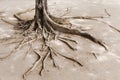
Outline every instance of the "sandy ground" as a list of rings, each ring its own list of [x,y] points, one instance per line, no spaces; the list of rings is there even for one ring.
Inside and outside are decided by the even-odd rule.
[[[91,29],[87,31],[87,32],[91,34],[95,37],[105,42],[108,47],[108,52],[105,51],[104,48],[92,42],[81,37],[68,35],[62,35],[65,36],[72,36],[70,37],[78,42],[78,44],[74,45],[77,49],[77,51],[73,51],[68,48],[65,44],[57,40],[53,41],[50,42],[51,46],[60,53],[70,57],[73,57],[84,65],[81,67],[74,63],[60,56],[55,57],[56,62],[59,67],[59,69],[52,66],[52,61],[48,59],[46,62],[45,70],[43,71],[42,76],[39,76],[38,72],[39,70],[39,66],[32,72],[27,76],[27,80],[120,80],[120,51],[119,46],[120,48],[120,33],[112,29],[106,25],[100,22],[93,21],[87,20],[71,20],[72,23],[78,27],[79,30],[80,26],[84,26],[83,29]],[[120,29],[120,22],[119,24],[120,18],[119,16],[120,12],[120,1],[118,0],[73,0],[61,0],[49,0],[49,6],[51,14],[53,14],[57,16],[61,16],[65,13],[67,8],[68,8],[70,12],[65,16],[106,16],[105,12],[104,11],[105,9],[110,13],[111,17],[103,19],[102,20],[111,24],[117,28],[118,29]],[[34,53],[30,51],[28,52],[29,54],[25,57],[26,53],[29,49],[29,45],[27,45],[18,50],[10,57],[4,60],[0,61],[0,80],[23,80],[22,76],[33,64],[36,61],[37,57]],[[10,21],[14,21],[15,20],[12,15],[17,12],[22,11],[29,8],[33,8],[34,6],[34,0],[20,0],[22,1],[16,0],[0,0],[0,17]],[[1,39],[6,37],[17,36],[19,38],[18,41],[22,39],[19,35],[15,34],[15,30],[13,30],[13,26],[2,21],[0,21],[0,37]],[[10,53],[18,43],[10,44],[9,43],[13,41],[11,40],[6,40],[5,42],[1,42],[0,45],[0,57],[2,57]],[[24,18],[28,19],[33,17],[33,14],[29,13],[26,13],[23,18]],[[40,42],[34,42],[33,45],[36,49],[40,47]],[[97,59],[92,55],[93,51],[97,55]]]

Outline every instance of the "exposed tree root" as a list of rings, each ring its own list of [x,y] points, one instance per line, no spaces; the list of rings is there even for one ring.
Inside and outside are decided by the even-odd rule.
[[[77,49],[70,45],[67,41],[60,39],[59,38],[60,41],[66,44],[69,48],[73,50],[77,50]]]
[[[80,62],[73,58],[65,56],[66,55],[61,54],[53,49],[54,48],[51,48],[54,52],[55,55],[59,55],[71,61],[76,63],[80,66],[82,67],[84,65],[80,63]]]
[[[58,37],[58,39],[63,39],[74,43],[77,44],[77,41],[67,38],[62,37]]]
[[[16,47],[7,55],[3,57],[0,57],[0,60],[3,60],[10,57],[11,55],[15,53],[19,50],[24,46],[30,43],[31,43],[36,40],[36,38],[34,39],[28,40],[31,39],[27,36],[25,37],[24,38],[19,40],[16,38],[8,38],[2,39],[2,42],[6,42],[6,40],[14,39],[14,41],[13,41],[9,43],[10,42],[4,44],[10,44],[20,42],[16,45],[18,46],[14,46]],[[18,40],[18,41],[17,42],[17,40]]]
[[[82,31],[75,29],[71,29],[65,26],[71,26],[71,23],[67,20],[72,19],[81,19],[94,20],[98,21],[99,20],[95,18],[105,18],[101,16],[91,17],[74,17],[58,18],[53,16],[48,12],[47,7],[47,0],[36,0],[35,14],[34,19],[29,20],[25,20],[21,19],[20,15],[29,11],[34,10],[32,9],[26,10],[26,11],[15,14],[14,17],[18,20],[18,24],[12,24],[19,29],[22,29],[23,31],[23,35],[24,39],[21,41],[20,42],[10,54],[4,57],[0,58],[1,59],[5,59],[9,57],[10,55],[14,53],[24,45],[28,44],[29,43],[33,43],[31,42],[35,41],[39,39],[35,38],[27,41],[26,40],[31,33],[34,32],[38,35],[41,35],[42,39],[43,46],[41,50],[42,50],[41,53],[40,53],[33,49],[31,45],[31,49],[34,53],[38,55],[38,59],[34,62],[33,66],[31,67],[24,73],[23,78],[25,80],[26,80],[26,76],[31,72],[39,65],[41,65],[40,74],[41,76],[43,71],[45,67],[45,63],[48,58],[49,58],[53,61],[53,65],[54,67],[58,67],[58,66],[55,61],[54,56],[56,56],[58,55],[63,57],[66,58],[66,59],[76,63],[81,67],[83,67],[83,64],[82,64],[78,61],[75,59],[64,55],[60,53],[59,53],[52,48],[48,43],[52,40],[57,39],[66,44],[70,49],[75,50],[76,50],[73,46],[68,43],[71,42],[75,44],[77,44],[78,43],[74,40],[67,38],[60,37],[58,33],[62,33],[74,35],[80,36],[91,41],[96,44],[100,45],[101,46],[107,51],[108,51],[108,49],[104,42],[96,38],[90,34],[83,31]],[[106,24],[117,31],[120,31],[112,26],[104,22],[101,22],[105,24]],[[106,14],[109,16],[111,15],[105,10]],[[47,53],[43,55],[40,54],[43,52]],[[97,58],[94,54],[93,55]]]
[[[36,54],[38,55],[38,59],[34,62],[33,66],[28,69],[23,75],[23,79],[26,80],[26,78],[27,74],[28,74],[34,70],[38,65],[38,63],[39,65],[41,61],[41,57],[40,53],[36,52],[31,46],[32,51]]]
[[[16,47],[7,55],[3,57],[0,57],[0,60],[3,60],[9,57],[19,49],[23,43],[25,39],[22,39]]]

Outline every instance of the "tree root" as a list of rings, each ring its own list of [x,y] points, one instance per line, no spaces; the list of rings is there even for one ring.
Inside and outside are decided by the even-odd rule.
[[[52,26],[53,30],[64,33],[69,34],[77,35],[85,38],[90,40],[95,43],[96,43],[105,48],[105,50],[108,50],[107,47],[103,44],[104,43],[99,40],[95,38],[91,35],[89,33],[85,33],[75,29],[71,29],[67,28],[63,25],[57,23],[50,18],[52,17],[49,17],[49,14],[46,9],[47,9],[47,6],[46,6],[44,1],[43,0],[44,6],[43,4],[44,8],[43,9],[44,13],[44,17],[45,19],[44,24],[50,23],[49,24],[51,28]],[[48,25],[46,28],[49,30]]]
[[[73,43],[77,44],[77,41],[67,38],[62,37],[58,37],[58,39],[63,39],[67,41],[73,42]]]
[[[55,55],[59,55],[65,58],[66,59],[76,63],[80,66],[83,67],[83,64],[82,64],[78,61],[73,58],[68,57],[62,54],[61,54],[53,49],[54,48],[51,48],[54,52]]]
[[[60,39],[59,38],[60,41],[66,44],[69,48],[73,50],[77,50],[77,49],[71,46],[66,40]]]
[[[50,41],[55,39],[55,36],[58,36],[57,38],[59,40],[67,45],[70,49],[75,50],[76,50],[73,46],[68,43],[71,42],[76,44],[78,43],[74,40],[66,38],[58,37],[60,36],[57,33],[57,32],[62,33],[74,35],[80,36],[91,41],[96,44],[100,45],[101,46],[107,51],[108,51],[108,49],[104,42],[103,42],[100,40],[91,35],[91,34],[80,31],[76,29],[71,29],[65,26],[68,25],[70,26],[72,24],[67,20],[72,19],[84,19],[91,20],[95,20],[99,21],[95,18],[105,18],[103,17],[98,16],[94,17],[74,17],[58,18],[53,16],[48,12],[47,7],[47,0],[36,0],[35,14],[34,19],[28,20],[24,20],[20,18],[20,15],[29,11],[31,11],[30,9],[26,11],[15,14],[14,16],[18,21],[19,22],[15,25],[14,26],[18,28],[20,28],[24,30],[23,37],[24,35],[24,38],[14,50],[8,55],[0,59],[5,59],[11,55],[12,54],[16,52],[21,47],[27,43],[34,41],[35,40],[25,41],[27,35],[28,37],[30,33],[35,32],[40,35],[42,36],[43,44],[42,52],[46,51],[44,55],[45,56],[39,55],[42,53],[39,53],[36,51],[31,47],[32,51],[36,54],[38,55],[38,59],[34,62],[33,66],[31,67],[24,73],[23,78],[25,80],[26,80],[26,75],[33,71],[38,65],[41,65],[40,74],[41,76],[43,71],[45,67],[45,61],[49,58],[53,61],[53,65],[54,67],[58,67],[55,61],[54,56],[56,56],[58,55],[65,58],[66,59],[76,63],[77,64],[81,67],[83,67],[83,64],[82,64],[78,61],[75,59],[64,55],[59,53],[56,51],[48,44]],[[118,30],[112,26],[105,23],[106,24],[112,28],[116,30]],[[108,16],[110,16],[110,14],[105,11]],[[94,54],[93,55],[96,57]]]
[[[24,37],[21,41],[17,41],[18,42],[19,42],[17,46],[15,46],[15,48],[7,55],[3,57],[0,57],[0,60],[4,60],[8,58],[13,54],[17,52],[19,50],[24,46],[27,44],[31,43],[37,39],[34,39],[26,41],[26,39],[30,38],[28,37]],[[16,42],[16,41],[13,41],[14,42],[8,43],[7,44],[17,43]],[[11,38],[6,39],[9,40]]]
[[[38,59],[34,62],[33,66],[31,67],[24,73],[23,78],[25,80],[26,80],[26,76],[31,72],[39,65],[41,64],[41,68],[39,72],[39,73],[42,77],[42,71],[44,70],[45,66],[45,62],[49,56],[50,58],[53,62],[53,66],[56,68],[59,68],[59,66],[57,66],[55,60],[54,61],[54,56],[60,55],[61,56],[68,60],[69,60],[76,63],[77,64],[82,67],[83,65],[81,63],[74,59],[61,54],[55,51],[55,50],[48,46],[46,46],[48,50],[46,54],[43,56],[39,55],[41,54],[32,49],[34,53],[38,55]]]
[[[36,52],[33,48],[31,48],[34,53],[38,55],[38,59],[34,62],[33,66],[28,69],[23,75],[23,79],[26,80],[26,78],[27,74],[28,74],[34,70],[38,65],[38,63],[39,65],[41,61],[41,57],[40,53]]]
[[[7,55],[3,57],[0,57],[0,60],[3,60],[9,57],[19,49],[23,43],[25,39],[21,40],[17,46]]]

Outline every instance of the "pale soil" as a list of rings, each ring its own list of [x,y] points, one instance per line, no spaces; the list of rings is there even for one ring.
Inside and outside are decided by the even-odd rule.
[[[78,44],[74,45],[77,49],[77,51],[73,51],[67,46],[63,43],[57,40],[51,41],[50,44],[54,49],[62,54],[67,55],[65,56],[73,57],[79,61],[83,64],[83,67],[81,67],[76,64],[72,62],[67,60],[60,56],[54,58],[56,62],[59,67],[59,69],[55,68],[52,66],[52,62],[49,58],[46,62],[45,71],[44,69],[42,77],[38,75],[39,66],[32,72],[27,76],[27,80],[120,80],[120,51],[119,46],[120,48],[120,33],[112,29],[106,25],[102,23],[94,21],[86,20],[71,20],[71,22],[79,28],[80,25],[84,26],[83,29],[91,29],[87,31],[95,37],[102,40],[104,42],[105,42],[108,47],[109,51],[107,53],[104,49],[104,48],[92,42],[81,37],[68,35],[63,35],[64,37],[67,36],[72,36],[70,37],[78,42]],[[108,9],[106,10],[111,14],[111,18],[106,18],[103,20],[111,24],[117,28],[120,29],[120,22],[119,24],[120,18],[119,16],[120,12],[120,1],[118,0],[90,0],[92,1],[86,0],[74,0],[74,3],[73,0],[49,0],[49,6],[51,13],[57,16],[61,16],[66,12],[66,8],[70,8],[70,12],[65,16],[80,16],[78,15],[87,16],[106,16],[105,12],[104,14],[104,9]],[[37,58],[37,56],[33,52],[29,51],[29,53],[25,58],[26,53],[29,49],[29,45],[26,45],[23,47],[10,57],[6,60],[0,61],[0,80],[22,80],[22,76],[27,69],[31,67]],[[16,20],[11,16],[15,13],[26,9],[35,7],[34,6],[34,0],[20,0],[22,1],[16,0],[0,0],[0,12],[4,11],[6,13],[0,13],[0,17],[10,21]],[[13,26],[2,21],[0,21],[0,38],[15,36],[13,28]],[[10,53],[10,51],[19,43],[9,44],[8,43],[13,41],[7,40],[9,41],[1,42],[0,45],[0,57],[4,56]],[[28,19],[32,18],[34,14],[28,13],[27,13],[23,15],[23,18]],[[33,47],[37,49],[40,47],[40,42],[33,42]],[[93,52],[97,55],[97,60],[92,54]],[[20,36],[16,34],[17,38],[18,37]],[[18,41],[22,39],[20,37]]]

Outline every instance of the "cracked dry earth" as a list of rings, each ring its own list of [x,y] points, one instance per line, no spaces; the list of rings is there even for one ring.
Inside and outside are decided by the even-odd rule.
[[[78,61],[82,64],[83,64],[83,67],[78,66],[77,64],[66,59],[60,56],[56,56],[54,57],[56,64],[60,67],[58,68],[54,68],[52,64],[52,62],[48,57],[48,59],[45,64],[45,68],[42,74],[42,76],[39,76],[38,72],[39,70],[39,66],[36,67],[34,71],[27,75],[27,80],[120,80],[120,69],[119,71],[120,63],[120,48],[119,50],[120,44],[120,33],[106,25],[100,22],[89,20],[85,20],[81,19],[73,20],[72,19],[69,21],[79,29],[81,29],[88,33],[92,35],[96,38],[102,40],[107,46],[109,51],[105,51],[105,49],[99,45],[96,44],[92,42],[91,41],[79,36],[63,34],[60,36],[65,37],[78,41],[78,44],[75,44],[71,43],[71,45],[75,47],[77,50],[75,51],[71,50],[67,45],[58,40],[52,40],[49,44],[50,46],[60,53],[72,58],[76,59]],[[105,12],[104,14],[104,8],[108,11],[111,16],[108,18],[100,19],[112,25],[118,29],[120,29],[120,22],[119,24],[120,18],[119,16],[120,12],[120,1],[118,0],[90,0],[92,1],[86,0],[74,0],[74,4],[72,0],[48,0],[49,7],[50,13],[59,17],[62,16],[106,16]],[[26,44],[26,45],[22,47],[13,54],[8,58],[0,61],[0,80],[23,80],[22,76],[33,64],[36,60],[38,56],[34,53],[33,53],[29,46],[29,44]],[[20,0],[22,1],[14,0],[0,0],[0,19],[4,18],[4,19],[15,23],[17,21],[16,20],[12,15],[17,12],[23,11],[27,9],[35,7],[34,6],[34,0],[28,1],[30,0]],[[20,34],[16,34],[20,32],[19,31],[13,29],[13,25],[8,24],[0,20],[0,39],[7,38],[8,38],[12,36],[16,37],[18,39],[12,39],[4,41],[0,41],[0,57],[3,57],[11,52],[22,38]],[[21,17],[28,20],[29,19],[33,18],[34,14],[34,12],[28,12],[22,15],[21,16]],[[36,41],[32,43],[33,48],[37,50],[41,47],[41,43],[40,41]],[[67,8],[69,9],[69,13],[65,15],[63,14],[65,13]],[[14,43],[10,44],[12,41],[16,40],[16,43]]]

